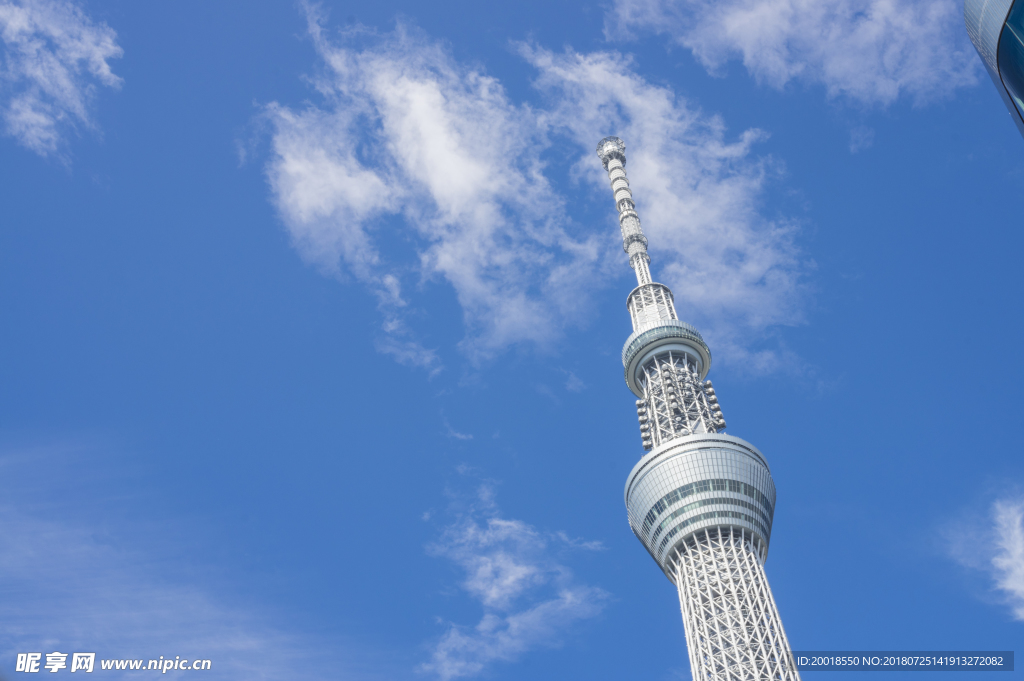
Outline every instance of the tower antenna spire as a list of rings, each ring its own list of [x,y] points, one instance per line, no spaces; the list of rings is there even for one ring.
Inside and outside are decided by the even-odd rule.
[[[677,586],[693,677],[702,681],[800,681],[763,566],[767,554],[777,493],[765,457],[751,443],[724,433],[726,425],[712,382],[705,379],[711,364],[710,350],[697,329],[678,319],[671,289],[652,280],[647,246],[626,174],[625,143],[617,137],[606,137],[598,144],[597,153],[607,171],[618,212],[624,248],[639,283],[626,299],[633,329],[621,352],[627,386],[635,394],[642,446],[647,452],[630,472],[625,489],[625,500],[631,529],[669,579]]]
[[[603,139],[598,143],[597,152],[609,176],[616,205],[619,212],[619,222],[623,240],[623,248],[629,258],[630,266],[634,269],[639,285],[650,284],[652,280],[649,265],[650,259],[647,253],[648,242],[643,232],[635,206],[625,168],[626,163],[625,144],[619,137],[610,136]]]

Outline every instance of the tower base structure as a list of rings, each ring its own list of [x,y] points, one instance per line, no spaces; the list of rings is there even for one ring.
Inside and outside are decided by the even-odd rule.
[[[654,449],[637,463],[626,482],[625,499],[631,528],[678,591],[694,681],[800,681],[764,570],[775,504],[775,488],[765,458],[752,444],[733,436],[717,433],[676,438]]]

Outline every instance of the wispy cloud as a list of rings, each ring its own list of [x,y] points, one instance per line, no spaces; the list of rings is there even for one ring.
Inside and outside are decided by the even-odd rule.
[[[721,353],[758,371],[775,369],[784,358],[773,350],[753,351],[751,342],[772,326],[801,323],[805,292],[801,280],[807,269],[794,243],[797,226],[784,220],[767,220],[757,211],[767,183],[776,169],[771,159],[755,157],[752,149],[767,134],[752,128],[730,141],[722,118],[706,115],[667,87],[652,85],[633,71],[630,58],[615,52],[580,54],[569,50],[559,53],[524,45],[521,52],[540,71],[537,86],[549,95],[552,107],[547,116],[553,128],[562,130],[582,147],[577,169],[608,202],[610,230],[615,224],[607,177],[599,163],[594,163],[593,141],[614,133],[626,140],[629,172],[639,213],[651,242],[652,267],[657,277],[672,287],[681,317],[699,325]]]
[[[805,268],[794,245],[794,226],[784,220],[765,220],[757,211],[765,186],[779,165],[753,154],[764,133],[750,129],[729,140],[723,120],[703,113],[665,87],[652,85],[638,75],[627,57],[610,52],[556,54],[534,46],[521,46],[522,56],[538,70],[537,86],[546,104],[512,102],[497,79],[455,60],[443,46],[406,25],[382,36],[358,28],[329,40],[321,15],[309,8],[309,33],[326,69],[314,82],[323,99],[300,110],[274,102],[265,109],[273,131],[267,172],[274,202],[300,253],[328,273],[355,277],[374,292],[384,316],[382,350],[404,362],[436,371],[441,367],[438,352],[424,349],[409,326],[409,314],[421,285],[442,281],[452,288],[461,307],[466,332],[460,348],[474,360],[491,357],[517,343],[551,346],[568,328],[586,323],[592,294],[626,265],[614,245],[617,228],[607,183],[592,148],[607,133],[626,137],[637,196],[661,277],[679,285],[675,294],[688,318],[704,327],[735,358],[761,368],[778,365],[778,353],[756,354],[750,348],[770,326],[800,323],[803,300],[801,278]],[[609,202],[604,230],[586,229],[571,219],[561,187],[584,175],[595,198]],[[579,151],[574,176],[559,176],[541,157],[555,142]]]
[[[448,437],[464,441],[473,439],[473,435],[456,431],[450,424],[446,418],[444,418],[443,422],[447,432]]]
[[[389,355],[400,364],[426,370],[432,376],[441,372],[443,367],[439,354],[436,350],[427,348],[414,338],[410,337],[410,332],[401,320],[390,320],[381,327],[385,333],[376,341],[376,349],[383,354]]]
[[[1024,500],[1000,500],[993,505],[993,512],[995,536],[995,554],[991,560],[996,586],[1005,594],[1017,620],[1024,621]]]
[[[203,557],[208,554],[200,537],[186,535],[171,523],[145,523],[131,519],[132,513],[106,513],[99,508],[122,504],[139,482],[101,472],[103,453],[89,450],[87,463],[82,461],[85,450],[73,447],[7,452],[0,456],[2,502],[0,514],[0,673],[13,670],[17,652],[95,652],[99,659],[154,659],[160,656],[212,660],[212,668],[202,674],[209,679],[333,679],[338,671],[348,672],[346,678],[375,679],[395,677],[386,670],[373,670],[370,655],[359,656],[364,647],[278,625],[282,613],[265,611],[250,599],[243,605],[226,598],[213,565],[204,564]],[[348,660],[335,659],[331,651],[341,647],[352,654]],[[131,678],[132,672],[104,671],[111,678]],[[96,491],[113,489],[117,502]],[[160,537],[160,542],[140,541],[140,537]]]
[[[869,148],[874,144],[874,129],[864,126],[857,126],[851,130],[850,137],[850,143],[849,148],[851,153],[856,153]]]
[[[439,540],[428,548],[432,554],[450,559],[464,572],[461,588],[484,607],[482,619],[473,627],[451,624],[436,645],[430,661],[422,666],[423,671],[432,672],[443,680],[478,675],[492,662],[513,660],[533,649],[560,646],[573,625],[601,613],[609,596],[599,588],[578,584],[567,566],[557,561],[553,545],[594,550],[602,548],[600,543],[569,539],[564,533],[546,534],[521,521],[502,518],[494,503],[492,490],[486,486],[481,488],[477,503],[444,530]]]
[[[964,566],[988,575],[999,599],[1010,606],[1014,619],[1024,622],[1024,498],[1017,495],[993,501],[986,518],[965,518],[946,530],[946,546],[951,557]]]
[[[117,88],[123,81],[111,71],[110,61],[123,55],[116,41],[116,33],[104,23],[95,23],[75,4],[67,0],[0,0],[0,40],[2,44],[2,61],[0,65],[0,106],[5,132],[27,148],[43,156],[60,154],[67,134],[80,127],[94,129],[90,108],[97,84]]]
[[[0,586],[5,595],[0,606],[0,640],[4,641],[3,659],[13,661],[16,652],[96,652],[99,658],[155,658],[161,655],[215,660],[217,677],[224,678],[241,673],[248,678],[273,678],[299,661],[299,642],[265,624],[257,624],[252,613],[224,606],[198,588],[168,582],[157,576],[148,560],[106,537],[97,537],[96,529],[30,517],[4,506],[0,510]],[[270,657],[275,671],[263,666]],[[281,659],[289,650],[295,655],[292,659]]]
[[[274,128],[273,155],[267,168],[275,202],[300,252],[326,270],[343,268],[374,289],[393,328],[399,322],[404,304],[401,279],[443,280],[453,287],[463,311],[466,330],[465,350],[473,357],[483,357],[518,342],[549,343],[569,324],[582,322],[584,311],[564,290],[580,291],[599,255],[594,239],[569,233],[560,197],[552,190],[539,157],[544,141],[535,111],[511,102],[498,80],[457,62],[439,45],[404,25],[385,37],[359,32],[346,34],[338,46],[327,38],[318,13],[310,8],[309,33],[328,69],[316,83],[324,104],[297,111],[275,103],[266,109]],[[415,261],[396,261],[388,242],[409,239],[415,244]],[[360,50],[350,46],[356,42],[369,43]]]
[[[825,86],[829,97],[843,97],[867,105],[888,105],[905,94],[919,103],[949,95],[958,88],[975,83],[979,62],[964,33],[961,4],[953,0],[623,0],[612,4],[606,19],[606,34],[613,38],[627,38],[639,31],[665,34],[690,51],[711,73],[719,73],[728,60],[739,56],[749,73],[761,82],[780,89],[794,79]]]
[[[572,392],[581,392],[587,388],[586,384],[571,371],[570,372],[566,372],[567,376],[565,384],[565,390]]]

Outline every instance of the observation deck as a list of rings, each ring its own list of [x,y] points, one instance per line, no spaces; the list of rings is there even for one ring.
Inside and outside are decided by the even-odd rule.
[[[738,530],[748,536],[761,564],[766,558],[771,532],[776,496],[776,490],[765,458],[753,445],[740,438],[720,433],[676,438],[654,449],[637,463],[627,479],[624,494],[631,529],[669,579],[673,581],[679,548],[701,530],[719,527]]]
[[[679,320],[669,319],[638,328],[627,338],[622,351],[622,360],[626,384],[637,397],[644,397],[641,375],[642,367],[653,355],[675,350],[684,354],[693,359],[700,381],[706,377],[711,365],[711,353],[698,330],[688,323]]]

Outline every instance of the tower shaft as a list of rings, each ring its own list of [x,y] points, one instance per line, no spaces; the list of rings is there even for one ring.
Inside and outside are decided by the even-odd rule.
[[[711,364],[711,352],[696,328],[678,319],[671,289],[652,280],[647,245],[626,175],[625,144],[613,136],[600,141],[597,152],[607,170],[617,208],[624,249],[639,283],[626,300],[633,328],[622,353],[626,384],[635,395],[642,445],[647,451],[626,479],[625,500],[631,529],[678,590],[693,678],[702,681],[800,681],[763,567],[771,534],[776,491],[765,457],[752,444],[723,432],[726,426],[712,382],[705,380]]]
[[[676,581],[694,679],[727,679],[758,681],[768,678],[789,681],[799,679],[773,598],[753,538],[740,530],[718,527],[699,532],[679,550],[674,576]]]

